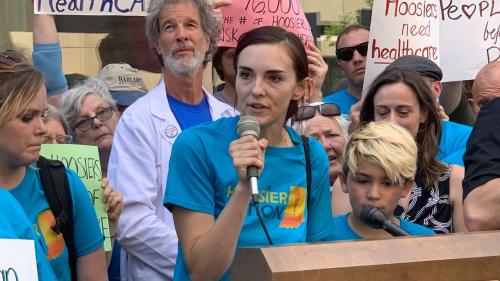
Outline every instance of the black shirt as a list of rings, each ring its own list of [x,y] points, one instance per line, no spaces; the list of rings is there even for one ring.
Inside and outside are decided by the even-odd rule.
[[[500,98],[497,98],[481,108],[472,132],[468,140],[464,157],[465,174],[463,182],[463,196],[464,198],[473,190],[477,187],[486,183],[496,178],[500,178]]]

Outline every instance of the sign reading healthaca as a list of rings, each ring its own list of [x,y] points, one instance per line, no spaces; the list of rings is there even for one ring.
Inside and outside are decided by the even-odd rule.
[[[151,0],[34,0],[34,10],[35,14],[71,15],[106,15],[129,16],[145,16]]]

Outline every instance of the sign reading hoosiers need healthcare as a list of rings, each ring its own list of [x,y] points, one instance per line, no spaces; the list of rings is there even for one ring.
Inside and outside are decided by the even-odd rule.
[[[365,90],[374,78],[396,59],[405,55],[416,55],[428,58],[440,65],[444,73],[443,81],[456,81],[474,79],[480,68],[490,62],[500,60],[500,0],[375,0],[373,6],[364,85]]]
[[[218,47],[236,47],[238,41],[240,36],[251,29],[263,26],[278,26],[296,34],[304,44],[310,43],[314,43],[310,25],[307,20],[298,0],[233,0],[231,5],[220,8],[222,12],[222,27],[219,33]]]

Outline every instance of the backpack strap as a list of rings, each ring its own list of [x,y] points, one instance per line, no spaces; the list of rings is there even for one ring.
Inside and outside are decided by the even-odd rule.
[[[307,184],[307,205],[309,209],[310,203],[310,199],[311,179],[311,165],[310,161],[309,144],[308,137],[301,135],[302,143],[303,143],[306,166]]]
[[[74,237],[72,203],[71,194],[65,168],[62,162],[55,160],[50,160],[40,156],[39,162],[37,162],[42,185],[50,208],[55,218],[56,222],[51,228],[58,234],[62,234],[66,245],[71,273],[71,280],[76,281],[76,253],[74,245]]]

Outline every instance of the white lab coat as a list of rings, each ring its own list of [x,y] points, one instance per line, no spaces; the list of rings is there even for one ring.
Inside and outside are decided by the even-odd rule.
[[[172,279],[177,253],[177,238],[173,222],[172,214],[163,206],[163,202],[168,171],[168,164],[173,143],[181,131],[180,127],[169,106],[163,81],[148,94],[138,100],[127,109],[121,118],[114,135],[112,150],[109,162],[108,171],[109,183],[124,197],[124,205],[119,222],[117,236],[123,250],[121,256],[121,277],[123,281],[147,280],[151,281]],[[205,92],[210,108],[212,119],[234,116],[238,112],[229,106],[217,100]]]

